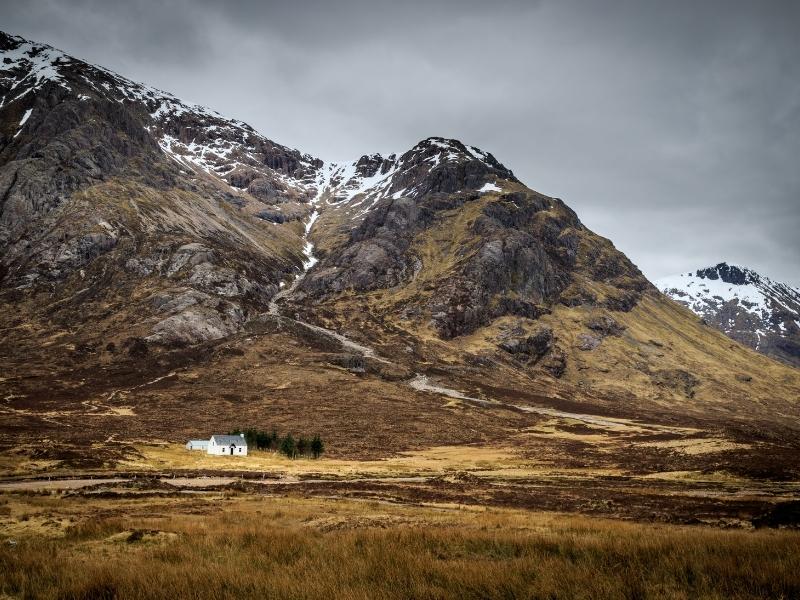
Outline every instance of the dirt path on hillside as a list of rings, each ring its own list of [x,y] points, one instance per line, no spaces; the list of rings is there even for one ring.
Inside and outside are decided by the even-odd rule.
[[[448,397],[478,404],[482,406],[514,409],[525,412],[538,414],[555,418],[579,421],[586,424],[606,429],[683,434],[697,433],[698,429],[662,425],[621,418],[605,417],[589,414],[568,412],[547,407],[511,404],[491,399],[487,400],[466,395],[459,391],[432,382],[427,376],[418,374],[408,382],[409,386],[420,391],[440,394]]]

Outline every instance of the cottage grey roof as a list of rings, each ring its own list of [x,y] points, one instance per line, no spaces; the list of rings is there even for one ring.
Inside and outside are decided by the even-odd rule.
[[[223,445],[228,446],[232,444],[239,446],[248,446],[245,438],[238,435],[213,435],[211,439],[215,440],[217,445]]]

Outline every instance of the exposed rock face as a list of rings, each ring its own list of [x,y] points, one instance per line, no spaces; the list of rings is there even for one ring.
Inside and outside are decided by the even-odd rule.
[[[555,347],[551,353],[542,361],[541,365],[545,371],[549,372],[553,377],[558,378],[562,377],[567,368],[567,356],[563,349]]]
[[[351,234],[351,242],[339,253],[322,260],[320,266],[303,281],[304,290],[319,294],[329,291],[338,292],[348,289],[362,291],[397,285],[409,269],[412,258],[406,255],[414,234],[432,220],[433,213],[409,198],[384,201],[367,215]]]
[[[512,356],[514,360],[525,365],[531,371],[537,369],[558,378],[562,376],[567,367],[567,356],[563,349],[557,345],[556,337],[551,327],[544,325],[538,325],[532,332],[526,333],[521,324],[509,329],[504,329],[497,347]]]
[[[393,166],[398,172],[391,177],[392,185],[386,192],[417,198],[436,193],[451,194],[466,190],[477,190],[489,181],[499,179],[513,181],[517,181],[512,172],[506,168],[490,154],[465,145],[457,140],[450,140],[442,138],[427,138],[401,156],[394,165],[382,163],[382,169],[385,173]]]
[[[541,327],[532,334],[525,337],[510,337],[498,344],[500,348],[511,354],[522,355],[529,359],[537,359],[542,357],[550,350],[553,345],[554,338],[552,329],[546,326]]]
[[[800,290],[784,283],[776,282],[747,268],[721,263],[715,266],[659,280],[657,284],[662,291],[700,316],[708,324],[720,330],[730,337],[767,355],[792,365],[800,366]]]
[[[729,265],[723,262],[715,266],[697,270],[695,275],[701,279],[718,280],[738,286],[758,283],[761,278],[755,272],[735,266]]]
[[[649,285],[639,271],[607,242],[585,229],[574,213],[560,201],[523,189],[503,193],[501,186],[486,192],[476,191],[448,194],[438,192],[413,198],[405,197],[380,199],[340,246],[323,258],[318,266],[302,283],[302,289],[317,297],[352,290],[362,292],[411,284],[423,271],[441,268],[437,261],[452,266],[427,288],[434,291],[426,303],[413,312],[428,314],[432,326],[442,338],[448,339],[471,332],[500,316],[515,315],[534,319],[549,311],[548,307],[557,302],[572,304],[593,303],[617,310],[629,310]],[[460,230],[454,229],[450,256],[425,256],[431,234],[447,226],[448,221],[466,214],[475,216],[459,223]],[[599,302],[582,285],[588,279],[615,286],[603,302]],[[418,180],[416,189],[431,189],[431,184]],[[509,180],[502,185],[521,187]],[[435,169],[429,175],[436,179]]]
[[[0,284],[4,290],[49,289],[68,298],[77,289],[101,296],[125,287],[142,285],[171,287],[177,283],[233,304],[220,312],[214,299],[181,313],[164,318],[146,302],[136,314],[147,326],[148,342],[189,343],[227,336],[239,329],[247,313],[263,309],[281,280],[299,267],[302,257],[296,232],[281,233],[286,242],[276,244],[272,223],[293,222],[309,211],[306,205],[320,161],[271,142],[243,123],[226,119],[202,107],[185,104],[171,95],[128,80],[105,69],[81,62],[51,47],[0,33]],[[253,187],[257,194],[235,189]]]
[[[602,338],[598,336],[584,333],[578,334],[578,346],[580,350],[585,351],[590,351],[596,349],[602,342]]]
[[[150,342],[160,343],[170,345],[184,345],[222,338],[235,333],[244,320],[234,310],[232,315],[228,314],[222,315],[215,311],[207,309],[203,310],[193,308],[181,312],[158,322],[153,328],[153,333],[146,339]]]
[[[586,325],[589,329],[597,333],[602,337],[620,335],[624,331],[625,327],[617,322],[614,318],[608,315],[596,315],[587,320]]]

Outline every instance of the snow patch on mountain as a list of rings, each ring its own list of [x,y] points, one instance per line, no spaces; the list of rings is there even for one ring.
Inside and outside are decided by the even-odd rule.
[[[320,216],[320,212],[315,207],[304,226],[304,250],[305,259],[303,263],[303,267],[304,271],[307,271],[313,267],[319,260],[313,255],[314,245],[309,236],[314,224]]]
[[[22,131],[24,125],[28,120],[32,113],[32,109],[28,109],[24,114],[19,123],[18,130],[14,135],[13,138],[16,138]]]
[[[501,192],[502,188],[496,185],[495,183],[487,182],[477,191],[481,193],[496,192]]]

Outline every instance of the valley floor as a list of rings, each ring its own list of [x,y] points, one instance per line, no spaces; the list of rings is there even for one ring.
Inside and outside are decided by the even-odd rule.
[[[517,424],[514,431],[477,442],[386,450],[381,457],[355,451],[291,460],[272,452],[253,451],[248,457],[209,456],[166,441],[138,441],[134,415],[121,414],[110,400],[103,423],[114,424],[99,437],[91,406],[83,419],[93,427],[79,429],[78,412],[55,416],[75,420],[65,431],[94,437],[82,443],[51,437],[42,429],[34,445],[18,430],[15,442],[0,451],[0,598],[211,598],[234,597],[317,598],[800,598],[800,488],[792,446],[729,435],[724,429],[572,412],[565,406],[513,411],[504,406],[463,404],[455,409],[469,426],[488,416]]]
[[[0,457],[0,492],[44,494],[76,493],[86,497],[126,498],[142,494],[179,495],[233,491],[265,496],[300,494],[313,497],[389,502],[402,505],[443,504],[476,507],[515,508],[566,512],[639,521],[707,525],[728,528],[751,529],[760,525],[796,527],[800,521],[800,482],[793,480],[771,480],[747,478],[722,470],[703,469],[636,472],[611,462],[554,464],[516,448],[493,446],[444,446],[400,453],[387,459],[351,460],[336,458],[290,460],[270,451],[255,451],[246,457],[219,457],[190,451],[176,444],[142,444],[114,463],[114,468],[66,468],[58,461],[38,461],[6,454]]]
[[[391,370],[383,362],[365,363],[376,372],[353,373],[338,353],[277,331],[257,330],[215,346],[184,349],[106,368],[53,361],[47,349],[36,367],[12,361],[2,381],[0,460],[0,596],[29,598],[283,597],[288,598],[480,598],[491,597],[698,598],[800,597],[800,460],[793,396],[773,419],[752,418],[748,404],[736,404],[720,391],[718,404],[727,411],[693,409],[699,400],[643,408],[628,396],[608,400],[548,392],[549,380],[511,380],[455,364]],[[184,449],[185,440],[249,426],[296,435],[322,434],[327,450],[321,459],[289,460],[271,452],[252,452],[248,457],[213,457]]]
[[[800,533],[781,530],[740,531],[696,526],[632,523],[556,513],[436,502],[407,504],[374,500],[308,497],[295,493],[254,493],[228,488],[196,493],[177,493],[168,487],[140,481],[140,485],[124,488],[104,485],[93,490],[36,493],[4,491],[0,499],[0,596],[6,598],[221,598],[225,597],[300,598],[789,598],[800,596]]]

